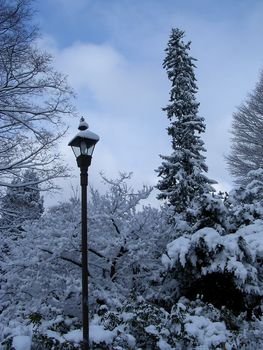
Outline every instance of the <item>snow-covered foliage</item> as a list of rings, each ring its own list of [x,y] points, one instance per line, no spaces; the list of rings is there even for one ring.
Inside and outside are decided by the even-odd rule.
[[[238,231],[234,234],[230,234],[223,236],[211,228],[206,228],[199,230],[192,235],[186,235],[179,238],[168,244],[167,249],[167,253],[163,255],[162,260],[165,267],[174,277],[174,281],[173,292],[168,296],[172,299],[184,295],[194,297],[198,295],[203,295],[204,300],[211,302],[216,306],[224,305],[235,311],[240,311],[243,309],[248,309],[255,300],[262,296],[262,290],[261,271],[257,267],[259,259],[262,259],[263,247],[261,237],[258,233],[258,227],[255,223],[248,231]],[[217,293],[213,290],[216,284]],[[262,221],[259,226],[261,231],[262,225]],[[258,249],[255,251],[255,243]]]
[[[0,298],[1,302],[0,325],[0,334],[4,339],[20,327],[25,328],[23,332],[26,332],[26,324],[30,323],[32,316],[32,321],[56,318],[59,315],[64,315],[64,319],[67,319],[66,315],[71,318],[79,314],[80,276],[80,268],[79,257],[75,258],[79,243],[77,227],[79,218],[78,204],[73,201],[53,208],[40,219],[23,226],[23,231],[16,237],[12,234],[2,236],[3,245],[1,245],[1,281]]]
[[[24,174],[22,179],[18,178],[14,178],[11,184],[12,186],[8,188],[5,195],[1,200],[1,210],[0,208],[1,215],[0,226],[7,228],[15,228],[21,226],[21,224],[27,220],[34,220],[40,218],[44,211],[43,197],[40,194],[38,183],[39,180],[37,175],[32,170],[26,170]]]
[[[263,169],[259,168],[259,169],[250,171],[247,175],[247,183],[236,188],[231,191],[227,197],[225,202],[229,209],[231,214],[230,219],[232,224],[235,229],[243,225],[247,225],[253,222],[254,220],[263,218]]]
[[[80,256],[80,204],[78,198],[72,198],[70,202],[60,204],[50,209],[38,220],[23,225],[23,232],[14,240],[12,234],[2,236],[1,255],[2,285],[0,292],[2,309],[0,315],[1,325],[0,334],[5,338],[12,333],[12,329],[29,322],[31,315],[39,315],[39,322],[43,324],[51,318],[63,316],[63,320],[73,319],[75,326],[80,316],[81,269]],[[127,185],[130,175],[122,174],[115,180],[103,179],[109,187],[103,195],[92,189],[89,209],[89,233],[90,241],[89,250],[90,298],[91,314],[96,313],[102,303],[112,307],[120,306],[131,291],[144,294],[150,294],[147,288],[149,283],[154,283],[159,277],[161,255],[168,241],[165,235],[160,239],[162,233],[166,224],[166,220],[162,218],[162,212],[149,206],[138,208],[138,204],[149,195],[151,188],[146,187],[136,192]],[[15,314],[15,322],[11,321]],[[19,292],[16,285],[20,285]]]
[[[262,335],[263,325],[262,321],[255,319],[251,322],[244,321],[244,315],[236,316],[230,311],[226,309],[221,310],[199,299],[192,301],[182,296],[172,307],[169,312],[164,309],[146,301],[142,297],[138,297],[125,303],[121,309],[117,311],[111,311],[103,308],[95,318],[91,320],[90,330],[94,332],[94,336],[91,336],[92,340],[92,349],[121,349],[119,350],[131,349],[135,350],[142,349],[164,350],[199,349],[205,350],[218,349],[252,349],[251,344],[259,348],[261,347],[263,339]]]
[[[113,289],[115,295],[127,296],[132,290],[141,293],[149,293],[148,289],[148,283],[156,281],[159,277],[161,252],[165,249],[168,239],[165,228],[167,226],[165,213],[149,206],[144,206],[138,210],[138,204],[149,196],[152,189],[148,187],[144,187],[140,190],[136,192],[127,185],[131,175],[122,173],[117,180],[110,180],[103,177],[104,182],[108,187],[106,193],[101,195],[98,191],[92,189],[92,194],[90,206],[90,246],[103,257],[91,253],[90,268],[91,276],[96,275],[96,279],[91,279],[92,283],[91,288],[94,289],[92,304],[96,305],[96,299],[107,304],[112,303],[113,299],[112,294]],[[107,281],[107,288],[105,288],[105,281]]]
[[[186,43],[183,42],[184,32],[178,29],[172,29],[166,52],[166,56],[163,65],[167,72],[168,78],[171,82],[172,86],[170,93],[170,103],[163,109],[166,111],[170,124],[167,130],[172,139],[172,154],[169,156],[160,156],[163,160],[162,164],[157,171],[160,178],[157,188],[161,191],[158,195],[158,199],[166,199],[170,205],[174,206],[174,211],[178,213],[183,213],[189,206],[195,197],[214,191],[210,184],[214,183],[206,177],[207,167],[203,153],[205,152],[204,145],[200,135],[205,129],[204,118],[198,115],[198,110],[199,104],[196,100],[197,86],[194,71],[194,60],[189,54],[190,46],[190,42]]]
[[[190,226],[190,232],[194,232],[202,228],[207,227],[212,227],[221,234],[227,233],[231,228],[231,224],[229,221],[229,211],[223,200],[222,194],[211,193],[207,192],[193,199],[191,204],[185,211],[185,216]],[[186,229],[184,232],[186,233]]]

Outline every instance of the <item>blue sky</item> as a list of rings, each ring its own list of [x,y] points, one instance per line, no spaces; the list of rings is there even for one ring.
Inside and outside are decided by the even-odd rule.
[[[224,157],[229,151],[232,114],[256,83],[260,70],[263,66],[263,46],[260,41],[263,36],[262,16],[263,12],[263,2],[254,0],[191,0],[133,0],[37,0],[35,6],[38,12],[36,18],[42,33],[42,45],[54,55],[56,68],[66,74],[77,95],[75,103],[80,114],[85,116],[90,125],[91,130],[99,134],[101,139],[96,148],[91,169],[91,183],[96,186],[100,186],[99,171],[103,171],[107,176],[115,177],[119,171],[133,171],[133,186],[138,187],[143,184],[156,185],[157,179],[154,170],[160,165],[159,154],[170,154],[170,140],[165,130],[169,123],[161,108],[167,104],[169,96],[169,83],[162,65],[165,49],[171,28],[178,27],[186,31],[186,40],[192,41],[191,55],[198,59],[196,73],[199,88],[200,114],[206,119],[207,129],[204,138],[207,150],[207,161],[209,168],[209,176],[217,181],[220,189],[231,189],[232,180],[227,171]],[[60,146],[65,154],[66,160],[75,168],[74,159],[64,140]],[[74,120],[70,122],[69,139],[74,135],[78,122]],[[68,196],[68,185],[64,185],[63,197]],[[77,184],[79,179],[74,179],[72,183]]]

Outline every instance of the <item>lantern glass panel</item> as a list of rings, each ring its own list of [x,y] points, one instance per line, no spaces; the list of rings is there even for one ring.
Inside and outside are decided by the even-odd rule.
[[[76,158],[80,156],[81,152],[80,147],[78,146],[72,146],[72,149],[76,157]]]
[[[81,155],[88,155],[88,151],[87,142],[86,144],[85,140],[82,140],[80,144],[80,147]]]
[[[95,146],[95,144],[91,146],[88,148],[88,155],[91,156],[92,156]]]

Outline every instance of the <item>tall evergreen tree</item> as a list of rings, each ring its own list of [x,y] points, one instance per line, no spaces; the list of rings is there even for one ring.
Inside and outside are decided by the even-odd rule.
[[[198,113],[199,104],[196,100],[197,86],[194,71],[194,60],[189,54],[190,46],[190,42],[184,43],[183,39],[184,35],[184,31],[177,29],[172,30],[166,51],[166,56],[162,65],[166,69],[168,77],[172,84],[169,103],[164,109],[170,122],[170,124],[167,130],[172,139],[172,154],[169,156],[160,155],[163,160],[161,165],[157,170],[160,179],[156,187],[161,191],[156,198],[167,200],[168,204],[173,206],[176,213],[182,213],[189,207],[192,201],[203,194],[213,191],[211,185],[212,181],[207,178],[205,174],[208,170],[203,153],[205,151],[204,144],[200,136],[205,130],[204,118],[200,117]]]

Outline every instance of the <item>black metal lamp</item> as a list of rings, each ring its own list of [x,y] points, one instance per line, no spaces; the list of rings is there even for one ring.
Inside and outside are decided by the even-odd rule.
[[[88,174],[88,167],[90,166],[93,152],[96,144],[99,140],[99,136],[88,130],[88,125],[82,116],[80,122],[78,134],[70,141],[68,145],[71,146],[76,157],[78,167],[80,168],[81,198],[82,196],[81,205],[81,233],[82,241],[81,239],[82,251],[82,305],[83,327],[83,350],[89,350],[89,324],[88,281],[88,241],[87,218],[87,196]]]
[[[88,168],[91,162],[93,152],[96,144],[99,140],[99,136],[92,132],[88,130],[88,124],[84,119],[82,116],[78,129],[80,130],[78,134],[70,141],[68,145],[71,146],[74,153],[76,157],[78,166],[81,168],[82,167]]]

